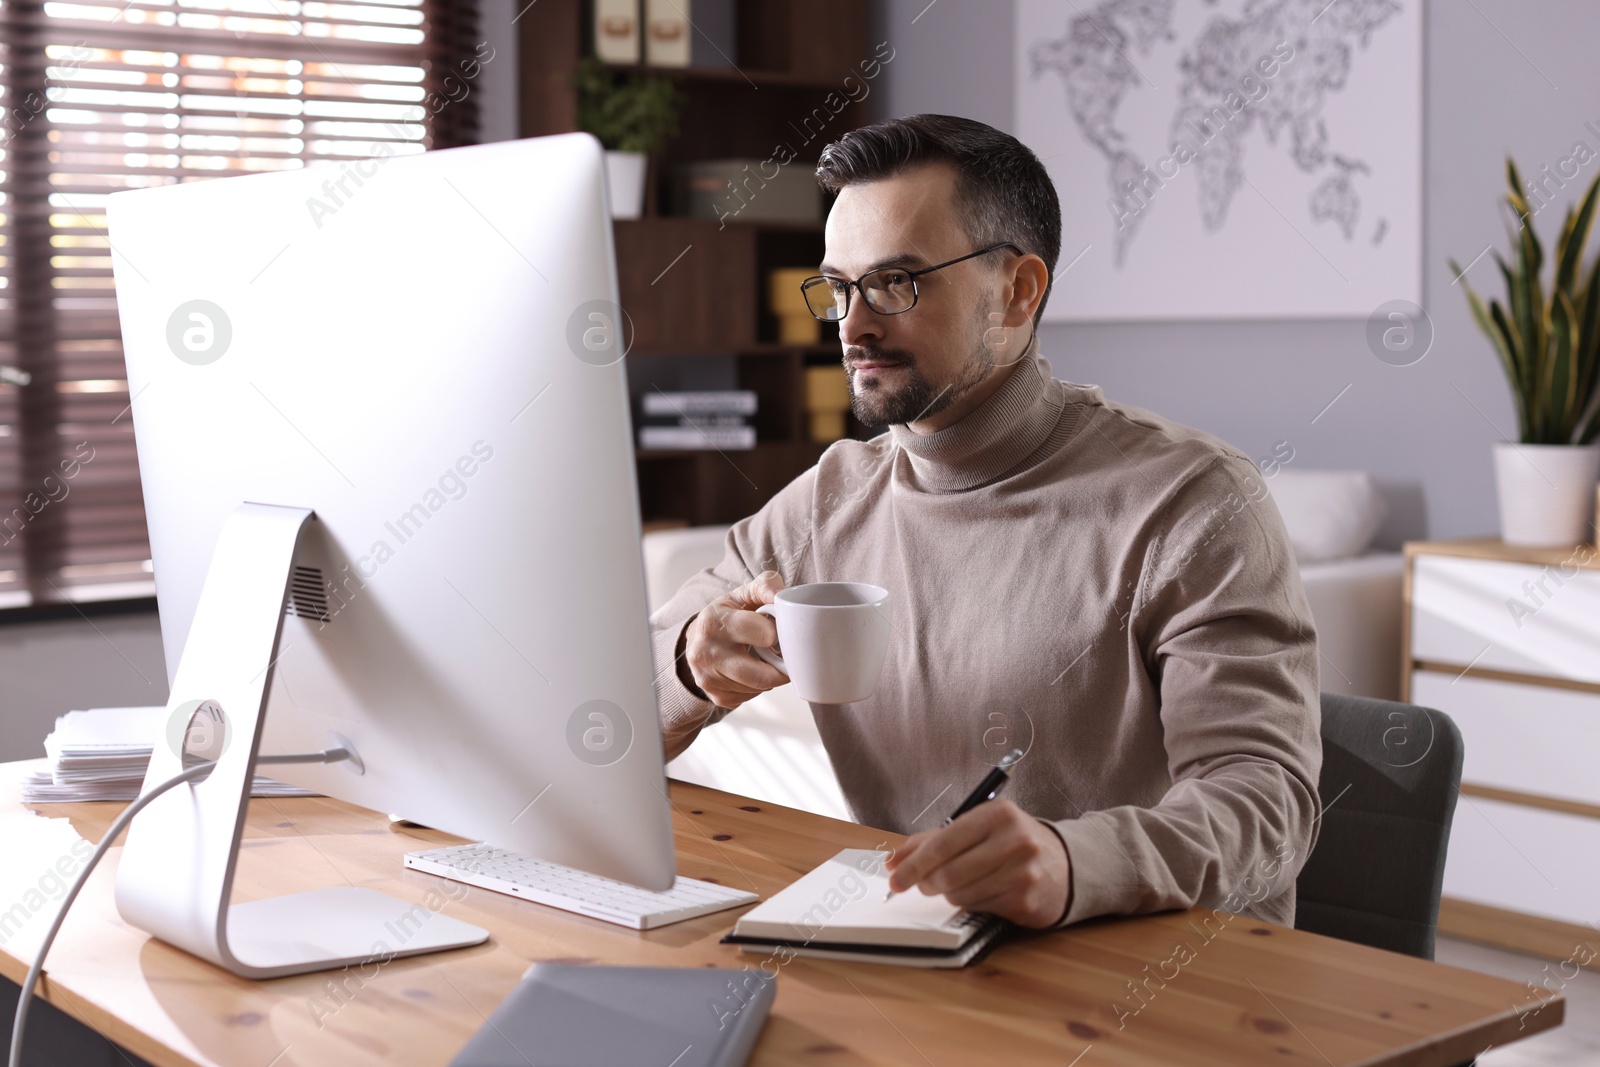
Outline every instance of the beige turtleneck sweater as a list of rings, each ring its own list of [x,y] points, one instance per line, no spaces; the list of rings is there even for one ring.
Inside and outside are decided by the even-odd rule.
[[[669,759],[728,712],[695,695],[671,667],[687,623],[707,602],[770,569],[788,585],[840,579],[878,584],[891,592],[894,627],[887,663],[873,698],[851,706],[812,705],[813,716],[856,820],[904,834],[936,826],[1007,750],[1025,748],[1006,796],[1056,829],[1073,865],[1073,894],[1065,920],[1202,905],[1292,925],[1295,877],[1310,852],[1319,815],[1319,674],[1314,628],[1284,526],[1251,459],[1223,442],[1145,411],[1107,402],[1098,388],[1053,380],[1043,359],[1020,365],[984,404],[951,427],[924,436],[900,426],[868,442],[840,441],[757,513],[729,530],[723,562],[693,578],[652,616],[660,709]]]

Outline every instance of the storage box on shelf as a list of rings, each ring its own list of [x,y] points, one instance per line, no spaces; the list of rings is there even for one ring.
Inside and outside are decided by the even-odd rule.
[[[680,165],[741,157],[811,171],[824,145],[867,120],[864,63],[882,69],[867,40],[867,6],[857,0],[737,0],[737,52],[733,67],[629,67],[675,79],[686,97],[678,136],[652,165],[643,218],[615,223],[620,297],[634,329],[629,358],[644,364],[661,354],[735,360],[736,386],[758,391],[757,448],[733,453],[640,451],[638,473],[641,504],[646,519],[680,519],[698,524],[731,522],[752,512],[817,459],[825,445],[811,441],[803,410],[805,366],[839,357],[836,330],[824,329],[817,345],[780,345],[778,321],[768,307],[767,276],[775,268],[818,265],[823,255],[823,222],[752,221],[733,213],[721,220],[671,217],[671,174]],[[574,130],[577,102],[569,81],[578,61],[594,52],[592,0],[541,0],[519,16],[521,131],[527,137]],[[760,196],[759,176],[746,194]]]
[[[1593,769],[1600,758],[1600,551],[1590,544],[1549,550],[1512,547],[1492,539],[1407,543],[1403,699],[1450,714],[1466,742],[1461,795],[1452,831],[1439,925],[1442,932],[1526,951],[1567,954],[1573,944],[1592,937],[1600,912],[1600,778]]]

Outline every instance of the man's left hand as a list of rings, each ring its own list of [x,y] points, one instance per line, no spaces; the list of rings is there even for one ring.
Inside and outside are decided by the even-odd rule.
[[[1047,928],[1061,921],[1067,909],[1072,877],[1065,845],[1052,830],[1008,800],[998,799],[981,804],[943,828],[915,834],[892,853],[885,866],[891,873],[890,888],[896,892],[919,888],[925,895],[941,894],[952,904],[969,911],[993,913],[1024,927]]]

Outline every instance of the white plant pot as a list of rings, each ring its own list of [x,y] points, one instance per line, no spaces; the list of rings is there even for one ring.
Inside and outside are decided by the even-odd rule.
[[[606,173],[610,196],[611,214],[614,219],[636,219],[642,217],[645,195],[648,157],[644,153],[607,151],[605,155]]]
[[[1494,461],[1499,504],[1502,540],[1507,544],[1537,547],[1571,546],[1594,540],[1593,519],[1597,481],[1600,477],[1600,445],[1530,445],[1498,441],[1494,446]]]

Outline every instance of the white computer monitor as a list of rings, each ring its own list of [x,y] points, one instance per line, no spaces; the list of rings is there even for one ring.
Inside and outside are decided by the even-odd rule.
[[[271,767],[275,777],[439,829],[657,890],[673,884],[675,865],[648,629],[620,310],[602,152],[593,137],[573,134],[112,194],[107,216],[174,717],[208,699],[225,711],[235,752],[300,752],[348,742],[360,763]],[[208,930],[233,878],[212,856],[243,806],[253,765],[225,752],[211,778],[159,799],[133,824],[119,874],[118,905],[133,922],[245,974],[291,973],[294,958],[252,963]],[[187,880],[208,886],[197,903],[173,907],[162,886]],[[305,906],[288,915],[235,916],[233,929],[304,920]],[[147,788],[181,759],[158,745]]]

